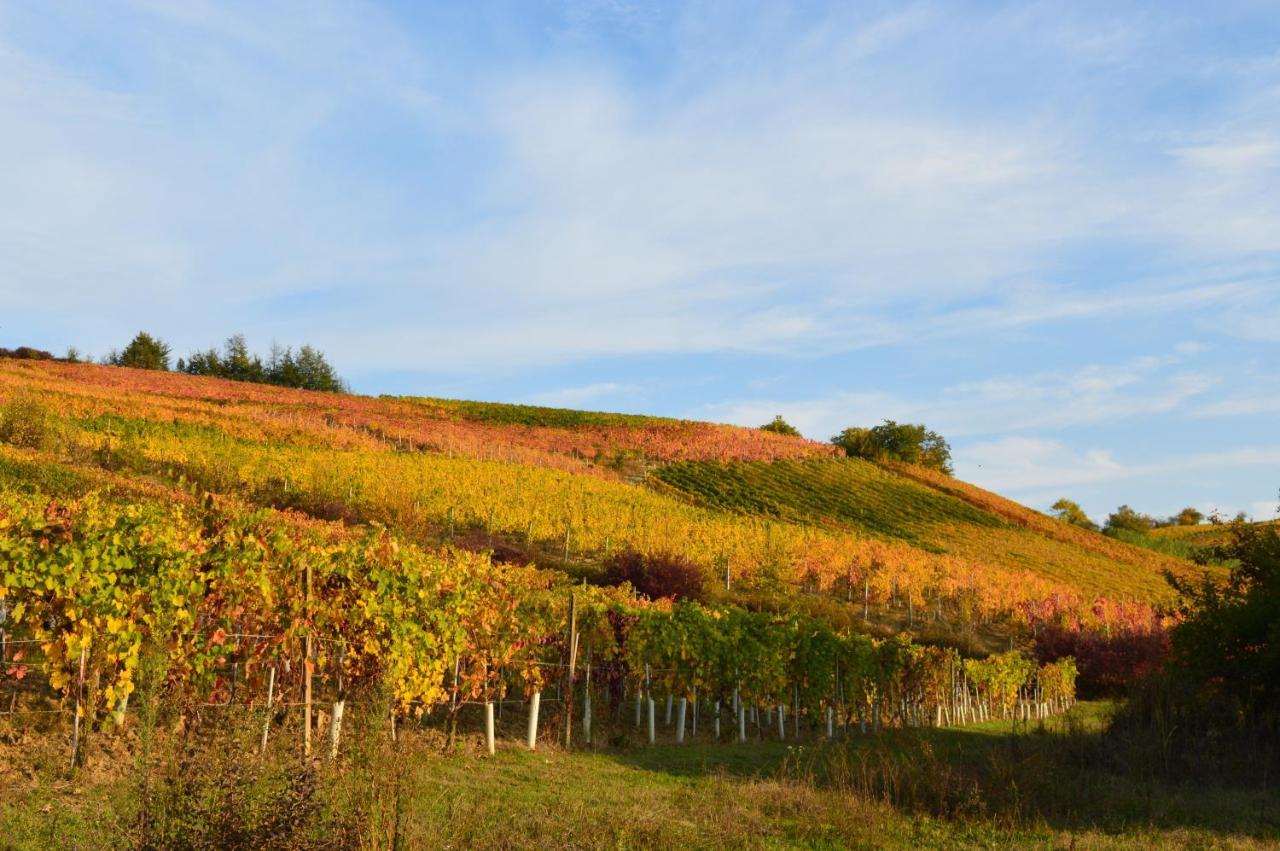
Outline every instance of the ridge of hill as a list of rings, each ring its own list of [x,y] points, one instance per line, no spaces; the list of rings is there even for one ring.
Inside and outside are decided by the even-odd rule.
[[[1098,597],[1160,602],[1169,595],[1162,571],[1198,571],[1192,564],[1080,530],[971,485],[923,469],[845,459],[829,445],[749,428],[636,415],[412,397],[368,397],[310,392],[200,377],[80,364],[0,361],[0,405],[28,399],[47,417],[50,440],[33,452],[0,452],[0,488],[51,480],[75,491],[99,486],[121,491],[163,485],[228,494],[253,505],[300,511],[320,519],[385,524],[432,546],[449,537],[505,551],[504,559],[532,561],[590,577],[610,554],[624,548],[680,555],[738,591],[804,589],[852,601],[855,584],[866,605],[912,610],[926,604],[967,618],[1088,617]]]

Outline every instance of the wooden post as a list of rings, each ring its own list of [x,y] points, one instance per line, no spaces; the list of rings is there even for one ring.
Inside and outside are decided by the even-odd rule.
[[[572,716],[574,701],[574,685],[578,639],[576,620],[576,594],[571,592],[569,603],[569,621],[566,647],[568,654],[564,694],[564,730],[563,737],[565,749],[571,748],[572,736]]]
[[[340,645],[338,657],[337,695],[332,707],[332,714],[330,724],[331,739],[330,744],[330,758],[335,760],[338,756],[342,722],[345,708],[345,687],[342,669],[345,657],[345,647]]]
[[[591,690],[591,668],[589,660],[586,670],[586,678],[584,686],[583,703],[583,733],[585,745],[592,745],[592,713]]]
[[[530,701],[530,706],[528,719],[527,738],[527,746],[530,751],[536,750],[538,719],[540,704],[540,690],[533,692]]]
[[[312,680],[313,658],[313,640],[311,619],[312,581],[312,565],[308,560],[305,570],[305,599],[308,623],[304,646],[304,662],[303,666],[304,680],[304,757],[310,757],[312,749]]]
[[[82,644],[79,664],[73,726],[73,738],[70,765],[70,770],[74,771],[77,764],[81,723],[82,708],[82,701],[85,673],[87,648]]]
[[[570,553],[570,527],[566,526],[563,551],[563,562],[567,565],[569,561]]]
[[[336,759],[339,752],[340,735],[345,703],[344,699],[338,699],[334,703],[332,708],[333,712],[330,723],[330,759]]]
[[[494,706],[492,700],[486,700],[484,707],[485,736],[487,751],[490,756],[495,755],[495,735]]]
[[[273,665],[269,672],[269,679],[267,696],[266,701],[266,709],[262,732],[260,747],[260,752],[265,753],[270,729],[272,705],[274,698],[274,689],[276,673],[276,669]]]

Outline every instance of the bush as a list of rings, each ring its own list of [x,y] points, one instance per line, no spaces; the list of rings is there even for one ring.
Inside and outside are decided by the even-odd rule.
[[[46,409],[33,399],[20,397],[5,404],[0,410],[0,441],[23,448],[36,449],[46,448],[53,438],[53,427]]]
[[[25,346],[21,346],[15,349],[0,348],[0,358],[31,360],[53,360],[54,356],[48,351],[40,350]]]
[[[1157,523],[1151,516],[1139,513],[1128,505],[1121,505],[1117,510],[1109,515],[1106,522],[1104,533],[1118,538],[1117,532],[1131,532],[1145,534],[1156,527]]]
[[[1081,698],[1116,697],[1124,696],[1132,687],[1158,671],[1168,656],[1169,636],[1164,629],[1129,631],[1100,632],[1096,630],[1075,629],[1047,626],[1038,631],[1035,641],[1035,652],[1041,664],[1050,663],[1066,657],[1075,657],[1079,673],[1078,688]]]
[[[1219,561],[1236,563],[1225,583],[1207,577],[1198,582],[1167,576],[1181,596],[1180,608],[1181,620],[1172,631],[1172,653],[1170,669],[1175,676],[1195,686],[1205,699],[1219,705],[1230,705],[1232,715],[1280,715],[1280,531],[1275,527],[1236,522],[1230,542],[1214,548],[1212,553]]]
[[[783,419],[782,415],[777,415],[772,421],[759,427],[760,430],[779,434],[787,436],[800,437],[801,435],[800,431]]]
[[[703,600],[705,595],[705,579],[701,570],[694,564],[682,556],[662,553],[645,556],[631,549],[614,555],[605,564],[605,580],[608,584],[617,585],[628,582],[640,592],[653,599],[661,598]]]

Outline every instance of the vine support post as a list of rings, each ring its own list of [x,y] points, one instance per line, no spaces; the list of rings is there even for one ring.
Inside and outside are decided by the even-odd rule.
[[[490,756],[495,755],[495,731],[494,708],[492,700],[485,701],[484,710],[485,738],[487,751]]]
[[[721,701],[717,699],[714,703],[714,735],[716,740],[719,741],[721,734]]]
[[[566,647],[568,656],[565,680],[564,699],[564,730],[563,735],[564,745],[566,749],[570,748],[572,743],[572,720],[574,701],[574,686],[578,640],[576,598],[576,594],[571,591],[569,599],[569,620]]]
[[[587,746],[592,744],[592,712],[591,689],[591,668],[589,650],[588,646],[588,659],[585,678],[583,698],[583,716],[582,720],[584,742]]]
[[[275,666],[272,666],[269,671],[269,676],[267,696],[266,700],[263,726],[260,745],[260,753],[265,753],[270,730],[271,716],[271,711],[273,703],[276,672]]]
[[[343,666],[345,659],[345,646],[340,646],[338,660],[337,689],[337,695],[333,704],[330,726],[330,758],[334,760],[338,757],[342,723],[345,707],[345,684],[343,674]]]
[[[533,692],[530,699],[527,733],[527,746],[530,751],[536,750],[538,721],[541,694],[539,690]]]
[[[655,720],[655,708],[652,694],[650,672],[650,666],[646,663],[645,670],[644,691],[647,710],[647,738],[650,745],[654,744],[656,739]]]
[[[685,696],[681,696],[678,705],[677,719],[676,740],[677,744],[683,744],[685,736],[685,726],[688,700]]]
[[[303,731],[304,757],[310,757],[312,750],[312,725],[313,717],[312,696],[312,675],[314,647],[311,622],[312,580],[312,567],[309,560],[305,569],[305,599],[308,624],[304,644],[304,661],[303,665],[304,687],[304,727]]]
[[[70,770],[74,771],[77,765],[81,725],[81,718],[83,710],[82,702],[83,698],[87,648],[82,644],[80,654],[73,725],[73,737],[70,764]]]

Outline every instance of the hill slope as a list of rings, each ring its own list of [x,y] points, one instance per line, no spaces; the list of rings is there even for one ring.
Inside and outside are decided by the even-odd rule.
[[[0,484],[13,489],[44,481],[40,490],[202,488],[270,507],[296,509],[319,518],[390,524],[425,542],[454,537],[468,545],[510,549],[506,557],[560,567],[589,577],[608,554],[624,548],[684,555],[719,581],[728,573],[735,590],[799,587],[851,597],[855,583],[868,603],[937,606],[937,611],[985,618],[1042,608],[1047,599],[1059,608],[1088,610],[1098,594],[1156,601],[1167,594],[1161,571],[1195,569],[1182,561],[1078,530],[962,482],[913,468],[883,467],[837,457],[830,446],[751,429],[659,418],[429,399],[333,395],[169,374],[85,365],[0,361],[0,402],[32,401],[46,420],[48,438],[34,450],[0,450]]]

